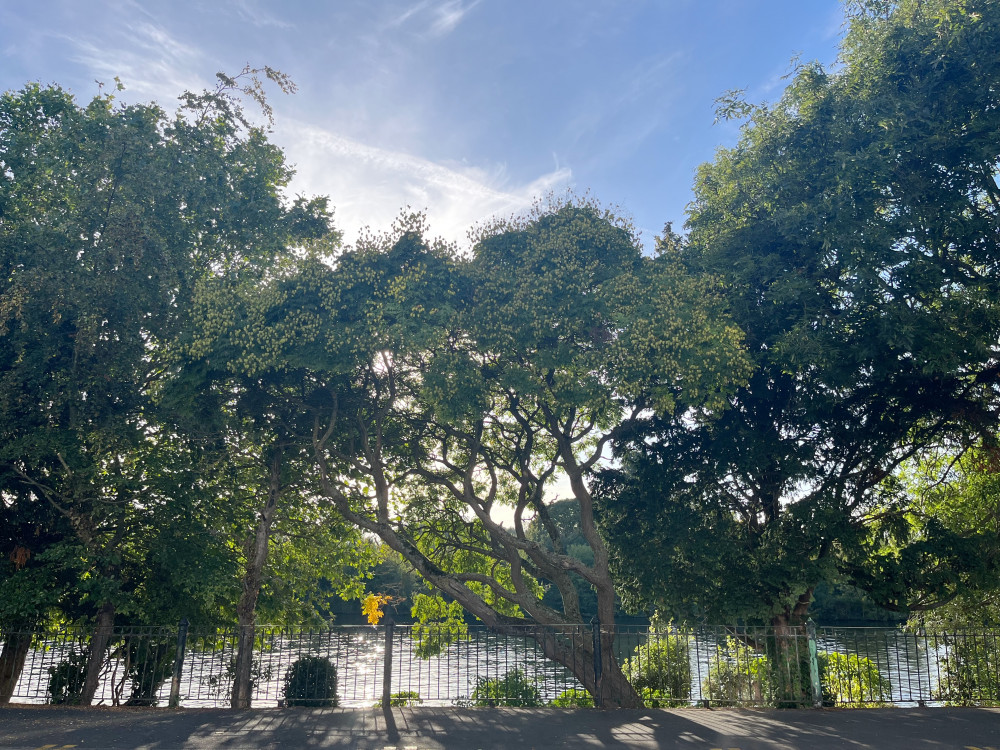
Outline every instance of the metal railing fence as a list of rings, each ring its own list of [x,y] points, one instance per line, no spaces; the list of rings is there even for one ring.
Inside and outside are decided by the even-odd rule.
[[[704,627],[691,630],[620,625],[599,630],[611,639],[618,664],[646,705],[653,707],[705,705],[763,706],[1000,705],[1000,631],[991,630],[928,634],[883,628],[838,628]],[[387,698],[394,706],[419,702],[434,705],[592,705],[592,699],[570,669],[547,658],[538,642],[543,638],[601,645],[592,625],[553,627],[527,626],[502,636],[476,624],[454,629],[392,624],[385,626],[340,626],[314,631],[255,627],[251,677],[253,706],[281,706],[303,665],[329,661],[336,670],[336,696],[342,706],[371,706]],[[176,705],[194,707],[229,706],[236,661],[237,631],[189,632],[184,622],[180,627],[115,627],[104,658],[94,703],[108,705]],[[57,630],[13,630],[0,634],[0,663],[9,663],[19,644],[25,661],[10,696],[12,701],[34,703],[74,703],[82,691],[92,634],[82,629]]]

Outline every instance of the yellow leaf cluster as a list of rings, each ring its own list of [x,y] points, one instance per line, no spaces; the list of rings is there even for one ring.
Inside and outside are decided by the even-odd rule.
[[[393,598],[391,595],[381,594],[370,594],[363,600],[362,607],[362,612],[366,617],[370,625],[377,625],[384,615],[383,606],[392,602]]]

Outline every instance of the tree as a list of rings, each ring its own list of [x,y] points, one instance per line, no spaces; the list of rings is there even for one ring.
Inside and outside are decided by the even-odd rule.
[[[270,377],[238,377],[213,364],[221,352],[205,350],[197,357],[178,358],[179,367],[162,389],[161,398],[172,405],[189,440],[203,445],[199,473],[205,489],[214,496],[218,505],[213,528],[230,546],[239,587],[234,606],[238,633],[230,699],[233,708],[249,708],[252,691],[252,669],[259,618],[270,624],[317,624],[329,622],[324,603],[331,592],[344,597],[361,595],[360,580],[377,555],[373,546],[326,505],[318,504],[311,459],[311,421],[298,400],[307,390],[295,390],[286,379],[273,372]],[[234,311],[237,326],[243,319]]]
[[[1000,588],[995,572],[1000,554],[1000,456],[995,446],[975,446],[966,452],[944,451],[925,456],[907,466],[902,478],[906,491],[914,499],[905,524],[885,530],[888,542],[880,546],[879,552],[891,565],[908,567],[900,557],[909,547],[906,542],[927,537],[927,525],[943,526],[944,531],[969,541],[968,554],[984,563],[972,569],[980,575],[941,607],[914,613],[910,625],[922,628],[949,631],[995,626],[1000,620]],[[896,542],[902,536],[903,544]]]
[[[136,609],[135,578],[126,574],[143,557],[150,529],[164,516],[158,503],[177,499],[181,485],[164,494],[157,481],[166,477],[147,461],[150,454],[172,445],[173,434],[162,428],[152,396],[157,383],[168,373],[165,346],[183,327],[198,277],[237,274],[298,242],[330,231],[325,200],[284,202],[280,192],[291,176],[279,150],[268,142],[263,130],[248,125],[236,95],[242,86],[251,96],[260,93],[259,71],[283,85],[288,81],[277,72],[245,70],[243,79],[222,76],[218,91],[184,96],[184,106],[172,117],[155,105],[115,106],[112,95],[99,96],[82,108],[61,88],[32,85],[0,97],[0,409],[0,492],[5,512],[16,513],[25,529],[54,517],[59,538],[12,539],[14,550],[27,564],[5,572],[18,581],[45,576],[47,589],[70,577],[78,606],[73,615],[91,618],[96,624],[83,700],[92,698],[116,613]],[[51,601],[11,604],[11,608],[36,621]],[[2,585],[27,595],[32,589],[7,579]]]
[[[654,603],[676,618],[751,619],[783,626],[805,619],[814,586],[839,574],[874,594],[882,605],[904,610],[934,607],[981,577],[985,556],[968,556],[969,541],[932,524],[914,541],[908,573],[896,565],[880,569],[878,529],[907,516],[911,499],[894,478],[901,464],[934,446],[963,447],[996,434],[1000,281],[1000,192],[996,181],[1000,150],[1000,62],[991,52],[1000,42],[1000,9],[995,3],[945,0],[885,2],[852,2],[839,68],[831,73],[816,65],[800,66],[779,103],[752,107],[733,95],[723,99],[721,114],[748,116],[739,143],[699,169],[683,255],[693,272],[722,278],[734,320],[744,329],[755,371],[726,407],[707,418],[655,419],[622,450],[627,469],[606,477],[602,492],[606,526],[625,593],[635,607]]]
[[[600,622],[613,626],[615,595],[604,544],[596,528],[587,475],[603,458],[605,446],[643,411],[717,406],[744,368],[737,331],[722,317],[711,283],[686,277],[673,257],[644,258],[631,231],[594,206],[568,204],[542,209],[526,219],[485,227],[467,260],[445,245],[425,243],[421,217],[405,217],[389,235],[368,237],[329,263],[318,257],[302,258],[296,271],[239,294],[210,294],[203,313],[205,346],[242,345],[229,366],[252,375],[278,371],[312,387],[296,397],[315,416],[311,436],[323,496],[346,518],[406,559],[427,581],[496,631],[531,634],[550,656],[574,671],[591,693],[602,692],[606,705],[641,705],[618,666],[609,631],[604,634],[603,686],[596,681],[591,638],[568,628],[556,637],[530,625],[576,625],[582,617],[571,571],[595,588]],[[547,515],[555,480],[566,475],[593,564],[567,554],[560,530]],[[562,598],[559,610],[541,603],[540,577],[556,585]],[[549,548],[527,537],[528,520],[537,515],[552,541]],[[513,528],[504,527],[496,517],[501,506],[513,511]],[[231,316],[232,305],[248,312]],[[238,320],[235,328],[217,321]]]

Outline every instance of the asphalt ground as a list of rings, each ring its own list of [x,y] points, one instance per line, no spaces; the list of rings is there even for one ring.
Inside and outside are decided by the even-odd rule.
[[[268,748],[358,748],[362,750],[484,750],[498,748],[653,748],[693,750],[920,750],[927,749],[1000,750],[1000,708],[928,708],[777,710],[688,708],[609,711],[566,709],[405,708],[381,709],[176,709],[75,708],[16,705],[0,708],[0,750],[141,750]]]

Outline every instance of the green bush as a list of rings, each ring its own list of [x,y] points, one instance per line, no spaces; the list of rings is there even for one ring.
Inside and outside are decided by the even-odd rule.
[[[88,659],[86,651],[71,650],[65,659],[54,666],[47,667],[50,678],[47,689],[50,704],[73,705],[79,705],[85,681]]]
[[[933,698],[954,706],[1000,706],[1000,640],[994,635],[980,636],[958,636],[948,644],[947,656],[940,662],[940,679]]]
[[[726,647],[711,658],[707,676],[702,685],[703,695],[713,702],[728,704],[751,703],[761,705],[766,705],[772,702],[769,661],[766,655],[758,653],[734,638],[727,638]]]
[[[414,691],[402,691],[390,694],[390,707],[403,707],[421,704],[423,701],[418,693]],[[383,702],[381,699],[375,703],[375,707],[383,707]]]
[[[497,679],[479,678],[473,691],[470,702],[474,706],[488,706],[539,707],[544,705],[540,692],[535,682],[527,677],[524,672],[519,669],[514,669],[505,673],[504,677]]]
[[[571,689],[565,691],[551,701],[548,705],[552,707],[571,708],[594,708],[594,702],[593,697],[585,690],[581,689]]]
[[[283,692],[287,706],[333,707],[338,705],[337,688],[337,670],[328,658],[316,656],[305,656],[295,661],[285,674]]]
[[[623,673],[649,707],[669,707],[687,705],[691,697],[691,671],[689,657],[689,635],[652,630],[649,636],[649,640],[635,649],[632,656],[623,663]]]
[[[788,707],[812,704],[812,695],[808,656],[796,650],[786,668],[776,670],[774,654],[768,655],[757,652],[734,638],[729,638],[725,648],[710,660],[708,677],[703,683],[703,692],[711,701],[726,704],[752,704],[768,706]],[[875,707],[884,705],[891,696],[891,684],[879,671],[876,663],[866,657],[827,651],[817,656],[823,704],[829,706],[846,704],[858,707]]]
[[[825,705],[848,704],[857,707],[877,707],[884,706],[891,695],[891,687],[889,681],[881,675],[875,662],[868,658],[853,654],[843,654],[836,652],[826,652],[818,655],[823,701]]]

